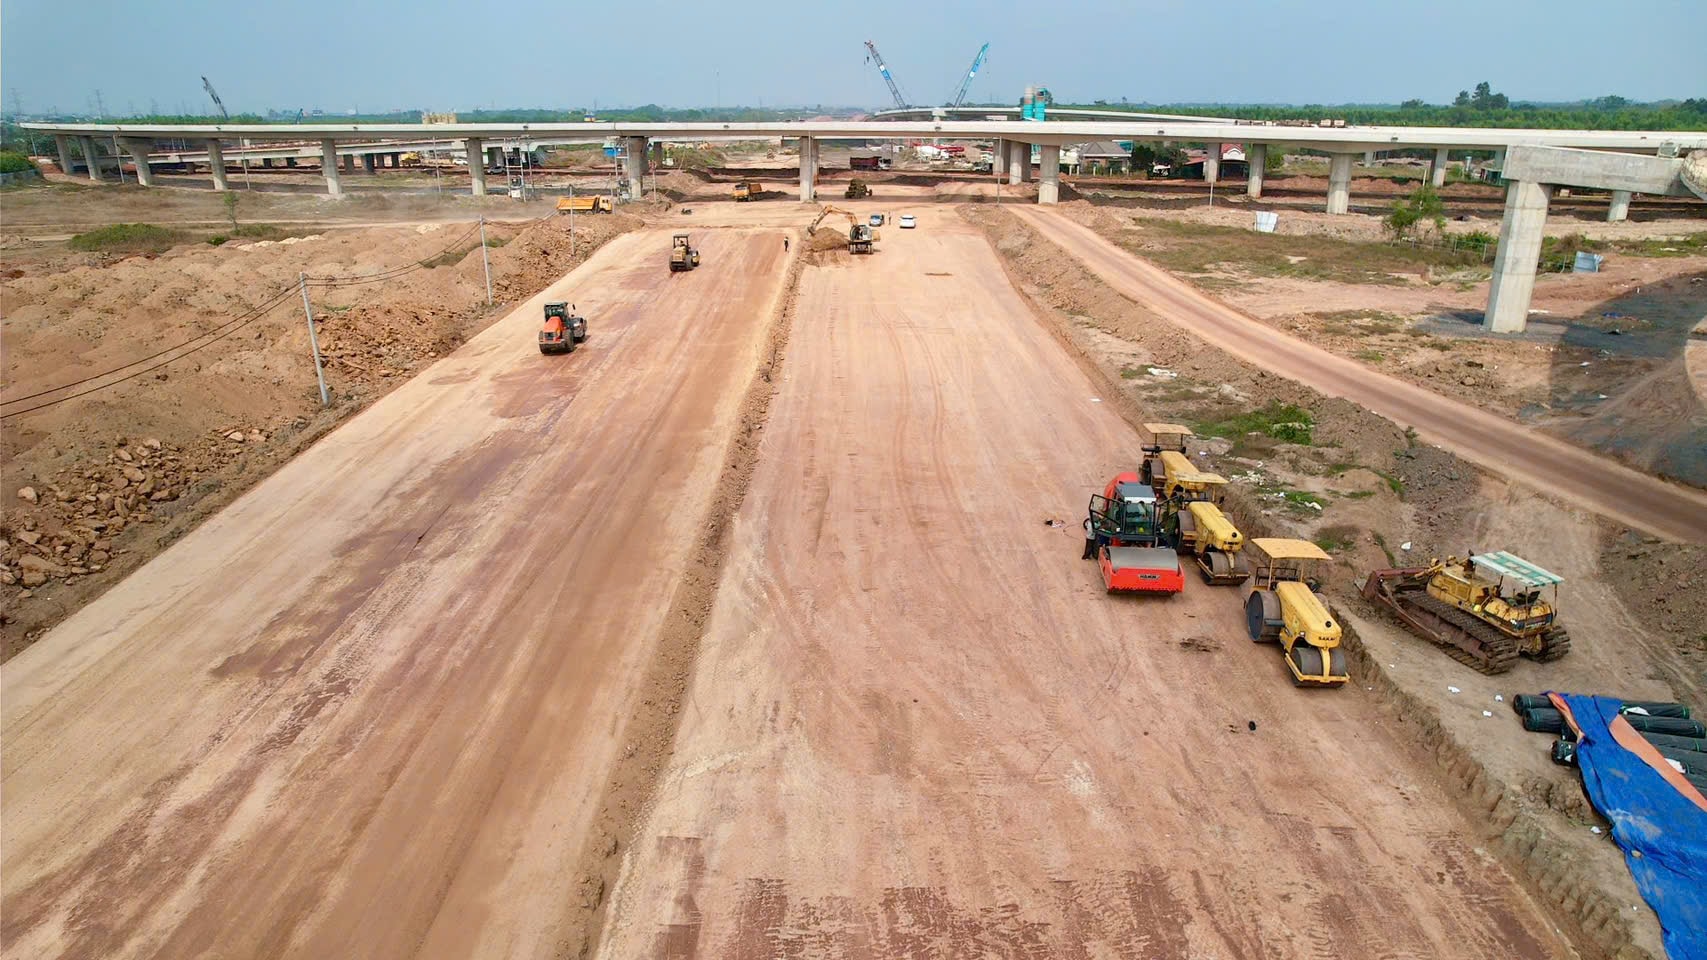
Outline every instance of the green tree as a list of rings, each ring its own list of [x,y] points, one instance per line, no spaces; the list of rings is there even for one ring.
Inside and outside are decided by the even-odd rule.
[[[221,200],[226,214],[230,222],[233,232],[237,229],[238,223],[236,213],[241,195],[234,191],[226,191],[222,193]]]
[[[1425,183],[1412,192],[1408,200],[1396,201],[1384,222],[1391,234],[1396,238],[1403,238],[1411,234],[1419,223],[1426,221],[1432,222],[1437,233],[1443,230],[1445,225],[1444,203],[1429,183]]]
[[[1425,105],[1424,101],[1418,98],[1414,98],[1403,101],[1400,107],[1403,110],[1417,110],[1422,109]]]
[[[1465,90],[1460,90],[1452,103],[1454,107],[1465,107],[1470,105],[1471,99],[1469,92]]]

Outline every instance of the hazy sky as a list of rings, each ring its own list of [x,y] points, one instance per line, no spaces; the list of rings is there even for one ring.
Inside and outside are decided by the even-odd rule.
[[[808,104],[887,106],[889,97],[861,42],[874,40],[912,103],[940,103],[949,96],[981,42],[992,43],[989,61],[974,83],[970,100],[1013,102],[1027,84],[1048,86],[1061,101],[1394,102],[1415,96],[1439,104],[1484,78],[1516,100],[1568,100],[1616,93],[1635,100],[1707,95],[1707,0],[1411,0],[1276,0],[1272,2],[936,2],[670,1],[643,4],[456,0],[299,0],[266,4],[227,0],[5,0],[0,5],[0,92],[6,110],[92,112],[97,88],[109,113],[210,110],[199,77],[209,75],[232,112],[317,107],[330,111],[501,106]]]

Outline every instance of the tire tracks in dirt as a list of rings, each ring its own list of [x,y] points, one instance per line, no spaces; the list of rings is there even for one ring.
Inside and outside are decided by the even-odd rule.
[[[725,449],[723,466],[700,526],[700,534],[672,597],[656,650],[643,678],[637,706],[622,726],[625,745],[612,770],[574,874],[580,880],[558,955],[584,957],[596,954],[608,910],[606,893],[614,887],[637,827],[645,821],[657,784],[673,751],[681,713],[698,650],[726,564],[731,526],[743,501],[758,460],[760,441],[785,355],[800,274],[808,254],[796,248],[766,323],[762,350],[740,405],[736,428]]]

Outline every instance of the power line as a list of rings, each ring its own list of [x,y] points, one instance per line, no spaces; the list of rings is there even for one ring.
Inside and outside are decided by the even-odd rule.
[[[8,419],[27,414],[113,387],[193,354],[224,339],[282,304],[296,288],[292,287],[286,289],[262,310],[251,317],[243,324],[231,328],[210,340],[176,356],[171,357],[110,382],[101,384],[83,391],[40,403],[24,409],[0,414],[0,420]]]

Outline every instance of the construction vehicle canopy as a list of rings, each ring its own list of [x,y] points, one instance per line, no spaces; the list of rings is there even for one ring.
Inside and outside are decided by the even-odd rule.
[[[1309,541],[1290,538],[1253,538],[1248,541],[1248,547],[1258,554],[1259,558],[1277,562],[1292,561],[1331,561],[1331,557],[1319,546]]]
[[[1190,427],[1178,423],[1143,423],[1143,429],[1150,434],[1155,446],[1171,446],[1183,452],[1185,448],[1185,440],[1194,434]]]
[[[1564,582],[1564,578],[1506,551],[1498,551],[1490,553],[1472,555],[1469,559],[1476,566],[1496,575],[1509,578],[1526,587],[1535,588],[1557,585]]]
[[[1161,471],[1162,484],[1164,496],[1172,497],[1187,493],[1208,496],[1211,488],[1225,486],[1228,481],[1222,475],[1200,470],[1183,453],[1172,450],[1163,450],[1158,455]]]

